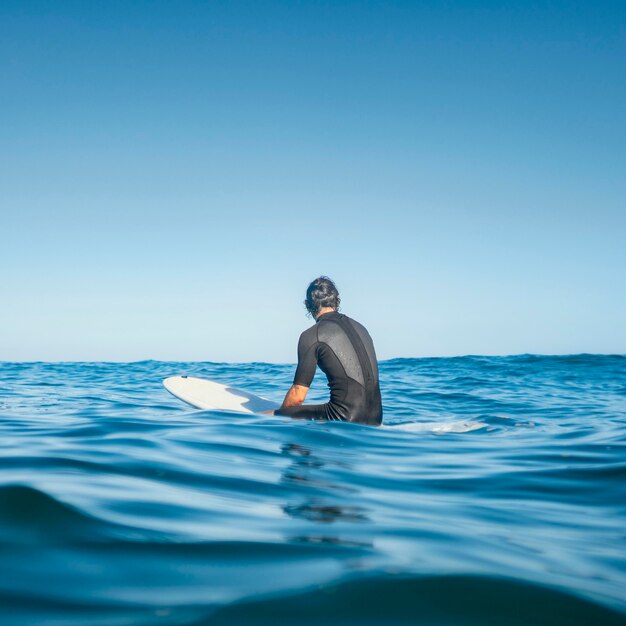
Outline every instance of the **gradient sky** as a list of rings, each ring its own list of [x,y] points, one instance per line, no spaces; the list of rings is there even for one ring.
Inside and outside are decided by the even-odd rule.
[[[598,1],[297,2],[1,1],[0,8],[0,360],[133,360],[148,359],[294,362],[298,334],[309,324],[302,305],[306,284],[319,273],[333,276],[341,290],[344,311],[369,327],[380,358],[472,354],[626,352],[626,3]]]

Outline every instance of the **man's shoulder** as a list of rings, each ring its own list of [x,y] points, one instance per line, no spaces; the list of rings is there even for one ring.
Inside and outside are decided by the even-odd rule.
[[[358,321],[348,315],[342,314],[343,318],[344,318],[354,326],[361,329],[366,330],[365,326]]]
[[[300,342],[313,343],[317,340],[317,323],[308,328],[303,331],[300,336]]]
[[[346,315],[344,317],[352,326],[362,338],[369,338],[369,332],[365,326],[361,323],[353,318]]]

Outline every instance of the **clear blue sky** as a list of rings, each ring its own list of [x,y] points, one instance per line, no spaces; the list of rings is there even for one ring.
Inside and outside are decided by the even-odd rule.
[[[380,357],[520,353],[626,352],[626,4],[622,2],[530,1],[360,2],[334,1],[270,2],[49,1],[5,0],[0,5],[0,360],[121,360],[156,359],[294,362],[297,336],[310,323],[301,304],[307,283],[320,273],[334,277],[342,293],[344,311],[368,325]]]

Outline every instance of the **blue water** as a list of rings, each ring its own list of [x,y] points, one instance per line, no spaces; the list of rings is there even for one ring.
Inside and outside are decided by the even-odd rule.
[[[291,380],[294,367],[262,364],[165,363],[0,363],[0,622],[3,626],[183,624],[405,625],[626,625],[626,356],[564,356],[477,357],[391,360],[380,364],[386,424],[395,427],[382,429],[342,423],[303,423],[275,417],[195,410],[167,394],[160,380],[175,373],[209,377],[280,401]],[[325,398],[324,378],[319,372],[310,399]]]

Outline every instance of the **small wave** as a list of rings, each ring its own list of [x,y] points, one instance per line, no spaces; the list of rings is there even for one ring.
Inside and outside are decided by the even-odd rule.
[[[282,624],[362,626],[406,626],[410,625],[455,626],[563,626],[624,626],[626,615],[589,599],[584,599],[561,590],[529,583],[525,581],[481,576],[454,576],[412,577],[379,577],[323,587],[296,595],[245,602],[220,609],[209,618],[197,622],[195,626],[245,624],[249,626],[278,626]]]
[[[69,504],[60,501],[45,492],[33,487],[24,485],[5,485],[0,488],[0,540],[23,543],[36,541],[46,543],[92,540],[96,537],[101,541],[118,534],[113,531],[116,526],[94,517]]]
[[[429,432],[442,434],[445,433],[464,433],[479,430],[487,427],[486,423],[473,421],[455,421],[453,422],[413,422],[401,424],[387,425],[384,428],[395,430],[410,432]]]

